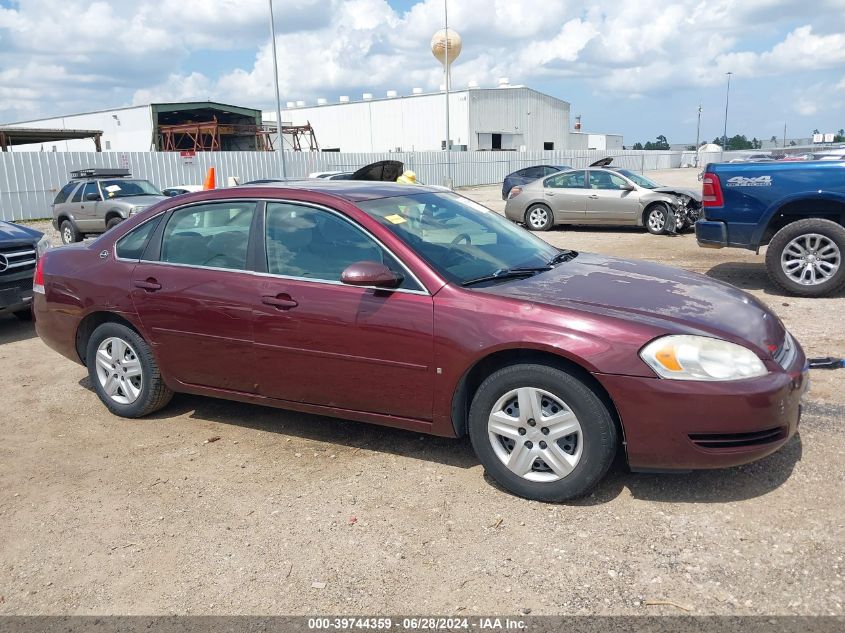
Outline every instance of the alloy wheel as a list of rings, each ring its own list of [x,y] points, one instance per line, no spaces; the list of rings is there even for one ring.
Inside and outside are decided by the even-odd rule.
[[[580,462],[583,448],[583,435],[580,423],[576,415],[561,399],[544,390],[532,386],[510,390],[498,399],[488,418],[488,437],[494,452],[501,462],[513,473],[527,480],[537,482],[555,482],[568,476]]]
[[[125,405],[132,404],[140,395],[143,384],[143,368],[136,352],[131,345],[124,340],[116,337],[112,337],[104,339],[98,347],[96,355],[96,364],[97,376],[105,394],[116,403]]]
[[[666,219],[664,212],[661,209],[657,208],[650,211],[648,217],[648,224],[650,229],[654,232],[658,232],[662,231],[665,225]]]
[[[548,213],[543,207],[536,207],[530,211],[528,218],[529,218],[529,224],[531,228],[536,230],[541,229],[548,223]]]
[[[837,244],[829,238],[823,235],[815,233],[808,233],[797,237],[790,241],[783,250],[781,256],[781,266],[784,273],[796,283],[809,286],[823,284],[832,278],[840,268],[841,262],[841,253]]]

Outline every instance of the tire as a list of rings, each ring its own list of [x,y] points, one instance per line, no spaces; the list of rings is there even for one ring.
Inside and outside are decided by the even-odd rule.
[[[18,320],[26,322],[28,321],[32,321],[33,317],[31,307],[26,309],[20,310],[13,312],[14,315]]]
[[[173,396],[173,392],[165,385],[156,361],[149,346],[137,332],[120,323],[108,322],[97,327],[92,334],[87,345],[86,358],[90,379],[99,398],[113,414],[128,418],[139,418],[163,408]],[[132,375],[138,370],[140,375]]]
[[[124,219],[118,216],[114,216],[107,220],[106,225],[106,231],[111,229],[120,224]]]
[[[559,502],[579,497],[589,492],[604,476],[614,460],[618,445],[617,429],[609,409],[591,387],[573,374],[549,366],[534,364],[521,364],[503,368],[489,376],[478,389],[471,404],[469,419],[469,435],[476,454],[487,472],[500,486],[518,496],[538,501]],[[519,402],[523,403],[522,410],[526,411],[532,401],[536,403],[532,413],[520,414]],[[540,407],[540,419],[536,420],[536,407]],[[505,463],[515,461],[513,469]],[[496,426],[491,428],[491,418]]]
[[[776,233],[769,244],[766,254],[766,265],[769,276],[774,283],[791,294],[806,297],[822,297],[835,292],[845,285],[845,227],[829,220],[814,218],[808,218],[788,224]]]
[[[532,231],[546,231],[550,230],[554,223],[553,213],[549,207],[543,204],[534,204],[525,211],[524,222],[527,228]]]
[[[60,233],[63,244],[69,244],[79,242],[83,239],[83,237],[71,220],[64,220],[60,226]]]
[[[667,233],[669,217],[673,215],[664,203],[658,202],[649,206],[645,211],[643,221],[648,232],[654,235],[661,235]]]

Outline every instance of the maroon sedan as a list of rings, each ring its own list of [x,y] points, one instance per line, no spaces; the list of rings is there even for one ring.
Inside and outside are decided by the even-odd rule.
[[[165,406],[174,392],[193,393],[375,423],[449,437],[469,436],[480,461],[496,481],[516,495],[555,502],[586,493],[602,478],[620,449],[634,471],[726,467],[749,462],[774,452],[796,432],[807,378],[804,353],[776,316],[752,296],[706,277],[659,265],[557,249],[491,211],[459,195],[428,187],[345,181],[310,181],[202,192],[165,201],[128,220],[91,243],[49,251],[38,263],[34,307],[39,335],[52,348],[87,367],[98,397],[116,416],[141,417]]]

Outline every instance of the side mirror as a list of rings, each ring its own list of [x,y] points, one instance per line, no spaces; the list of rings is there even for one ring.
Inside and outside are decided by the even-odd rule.
[[[620,187],[622,190],[629,191],[633,191],[635,190],[635,186],[630,183],[626,183]]]
[[[403,276],[391,270],[382,263],[371,261],[359,261],[348,266],[341,274],[341,281],[345,284],[356,286],[372,286],[380,288],[395,288],[401,284],[403,280]]]
[[[85,195],[85,200],[88,201],[99,201],[101,200],[101,196],[97,193],[89,193]]]

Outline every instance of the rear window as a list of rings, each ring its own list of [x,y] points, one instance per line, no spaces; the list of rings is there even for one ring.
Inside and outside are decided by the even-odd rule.
[[[70,182],[63,187],[59,192],[54,200],[54,204],[59,204],[64,203],[79,183],[77,182]]]
[[[150,237],[157,227],[163,216],[159,215],[135,228],[117,241],[116,246],[116,253],[118,258],[133,260],[139,260],[142,256]]]

